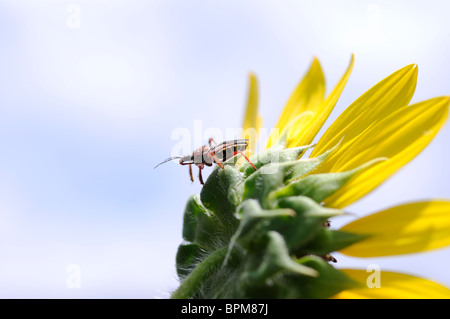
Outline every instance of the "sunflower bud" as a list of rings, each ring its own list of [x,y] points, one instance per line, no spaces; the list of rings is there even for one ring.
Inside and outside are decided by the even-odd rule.
[[[230,164],[223,169],[216,167],[207,180],[199,196],[192,196],[187,203],[184,216],[183,235],[184,243],[180,245],[177,255],[177,271],[181,281],[179,289],[173,293],[172,298],[323,298],[330,297],[343,290],[358,287],[357,283],[329,264],[328,254],[365,238],[365,236],[330,230],[325,224],[330,217],[341,215],[343,211],[322,206],[320,202],[343,186],[349,179],[371,163],[348,172],[325,174],[312,174],[325,158],[327,153],[314,159],[302,160],[297,158],[310,146],[285,149],[278,144],[260,154],[251,156],[258,171],[250,170],[247,163],[240,167]]]

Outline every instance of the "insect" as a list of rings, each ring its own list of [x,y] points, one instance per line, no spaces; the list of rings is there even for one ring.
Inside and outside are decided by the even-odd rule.
[[[189,165],[189,173],[191,181],[194,181],[192,170],[192,165],[196,165],[199,169],[199,180],[202,185],[204,184],[202,176],[202,170],[206,164],[206,166],[212,166],[215,162],[220,168],[224,169],[223,161],[224,162],[239,154],[243,155],[246,160],[250,163],[255,170],[257,170],[254,165],[244,153],[248,146],[248,139],[241,139],[230,141],[226,141],[219,144],[216,143],[213,138],[209,138],[208,145],[205,145],[197,149],[190,155],[171,157],[155,166],[155,168],[162,164],[175,159],[179,159],[179,163],[182,165]],[[211,144],[214,143],[214,146]]]

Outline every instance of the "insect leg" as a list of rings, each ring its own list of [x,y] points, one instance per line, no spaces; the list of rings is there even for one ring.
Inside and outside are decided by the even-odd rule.
[[[234,156],[238,154],[239,152],[243,157],[244,155],[244,157],[251,165],[255,170],[255,171],[257,170],[255,166],[254,165],[244,153],[240,151],[236,151],[235,153],[234,151]]]
[[[189,172],[191,181],[194,182],[194,180],[192,170],[192,164],[189,164]]]
[[[215,163],[217,163],[218,164],[220,168],[224,169],[224,166],[220,160],[214,153],[209,153],[209,156],[213,157],[215,161]]]
[[[192,163],[179,163],[182,165],[189,165],[189,173],[191,181],[194,182],[194,180],[192,170]]]
[[[198,166],[199,170],[199,180],[202,185],[204,185],[204,182],[202,177],[202,173],[203,165],[200,165]]]

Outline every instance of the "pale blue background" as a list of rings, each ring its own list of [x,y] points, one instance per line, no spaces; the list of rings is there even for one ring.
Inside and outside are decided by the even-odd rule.
[[[176,141],[170,139],[173,130],[182,127],[193,131],[195,120],[202,120],[203,126],[221,129],[240,127],[245,103],[248,71],[258,74],[261,91],[260,106],[266,128],[273,126],[282,107],[314,56],[319,57],[325,72],[328,92],[346,68],[352,52],[357,53],[354,70],[330,120],[335,119],[342,110],[379,80],[407,64],[418,63],[420,72],[414,102],[450,93],[450,7],[447,1],[316,1],[211,1],[156,1],[134,0],[34,1],[0,0],[0,298],[166,298],[177,285],[174,261],[177,246],[181,241],[182,214],[186,199],[201,189],[198,183],[190,184],[186,167],[171,163],[154,170],[154,165],[169,156]],[[450,127],[448,124],[425,151],[378,190],[347,209],[362,215],[402,202],[435,197],[450,198],[450,173],[448,169]],[[425,254],[393,258],[359,259],[336,256],[341,267],[364,267],[375,262],[384,270],[397,270],[437,279],[450,286],[449,253],[448,249]],[[67,268],[71,263],[81,266],[81,289],[67,289]],[[72,3],[80,8],[80,28],[68,28],[68,9]],[[336,227],[349,219],[333,222]]]

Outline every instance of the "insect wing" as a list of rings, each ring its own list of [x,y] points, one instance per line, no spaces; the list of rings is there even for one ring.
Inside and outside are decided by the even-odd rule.
[[[241,140],[227,141],[226,141],[212,148],[211,153],[213,153],[220,161],[224,162],[235,156],[237,152],[243,152],[247,149],[248,145],[248,140],[246,139],[239,139]]]

